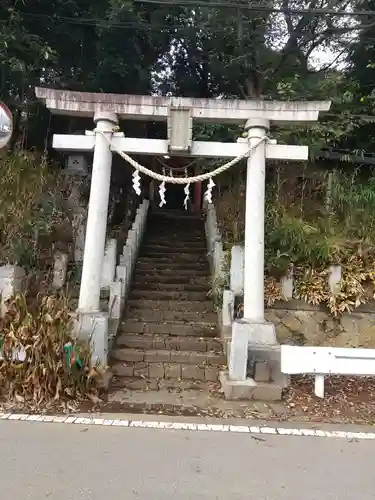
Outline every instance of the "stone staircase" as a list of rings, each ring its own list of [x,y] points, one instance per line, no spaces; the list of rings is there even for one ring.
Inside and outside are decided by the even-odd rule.
[[[203,218],[175,210],[156,210],[149,213],[146,231],[134,273],[132,286],[127,302],[125,317],[121,324],[111,359],[113,375],[112,392],[123,390],[124,394],[136,391],[150,391],[188,393],[194,398],[194,391],[209,391],[218,386],[219,372],[225,363],[225,357],[218,336],[216,323],[217,317],[211,300],[208,296],[210,281]]]

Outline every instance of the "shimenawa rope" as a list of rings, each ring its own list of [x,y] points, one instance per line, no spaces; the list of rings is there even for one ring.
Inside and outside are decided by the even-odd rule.
[[[191,177],[176,177],[159,174],[143,166],[124,152],[115,147],[114,143],[111,140],[105,133],[96,129],[95,132],[99,132],[106,140],[114,151],[118,154],[136,170],[160,182],[162,182],[182,185],[186,184],[190,184],[207,180],[212,178],[222,173],[241,161],[243,159],[250,156],[261,143],[267,140],[267,137],[261,138],[257,143],[252,146],[244,153],[210,172]]]

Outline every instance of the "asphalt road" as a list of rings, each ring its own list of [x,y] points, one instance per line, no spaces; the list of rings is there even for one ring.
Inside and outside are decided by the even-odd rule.
[[[1,498],[12,500],[122,500],[171,500],[182,499],[207,500],[332,500],[375,499],[375,478],[374,467],[375,441],[349,441],[338,439],[290,436],[264,436],[262,442],[248,434],[179,431],[148,429],[104,427],[84,427],[80,425],[48,424],[22,422],[0,421],[0,486]]]

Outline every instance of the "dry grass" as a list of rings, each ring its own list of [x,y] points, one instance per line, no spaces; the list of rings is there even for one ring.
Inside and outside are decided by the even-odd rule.
[[[28,302],[25,295],[18,295],[8,304],[9,308],[4,318],[0,320],[1,339],[3,344],[3,359],[0,363],[0,395],[4,399],[28,406],[33,410],[50,405],[55,405],[71,400],[83,400],[97,395],[97,382],[100,378],[101,372],[100,367],[91,367],[91,357],[89,347],[76,339],[72,333],[72,324],[66,299],[54,296],[39,297]]]

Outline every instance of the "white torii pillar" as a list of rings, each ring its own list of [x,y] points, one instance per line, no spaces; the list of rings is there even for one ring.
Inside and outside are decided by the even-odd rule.
[[[118,124],[116,113],[105,111],[97,111],[94,116],[94,120],[97,130],[93,138],[94,142],[90,151],[94,150],[87,222],[80,292],[75,329],[78,336],[86,340],[90,338],[93,362],[100,361],[103,365],[107,365],[108,345],[109,314],[100,310],[100,301],[101,279],[106,240],[108,207],[110,188],[112,160],[112,152],[108,142],[101,134],[101,131],[111,140],[114,126]],[[65,136],[68,143],[72,136]]]
[[[265,209],[265,187],[266,165],[266,145],[264,140],[256,148],[247,159],[247,168],[245,222],[244,274],[244,319],[254,323],[264,323],[264,231]],[[259,141],[264,138],[269,129],[269,120],[248,120],[245,127],[248,132],[248,140],[250,148],[256,145]]]
[[[248,133],[248,143],[250,148],[259,145],[250,153],[247,163],[245,222],[244,267],[244,312],[242,320],[233,322],[229,361],[229,380],[247,383],[247,366],[249,345],[268,346],[277,344],[276,333],[274,325],[265,321],[264,312],[264,266],[265,234],[265,192],[267,145],[266,141],[260,142],[267,134],[270,124],[269,120],[259,118],[247,120],[245,127]]]
[[[106,240],[108,207],[110,189],[112,158],[112,154],[108,141],[101,135],[101,131],[111,140],[114,126],[119,124],[115,113],[98,111],[93,118],[98,131],[95,136],[95,143],[93,161],[90,193],[82,273],[78,311],[84,313],[95,313],[100,312],[100,299],[101,277]]]

